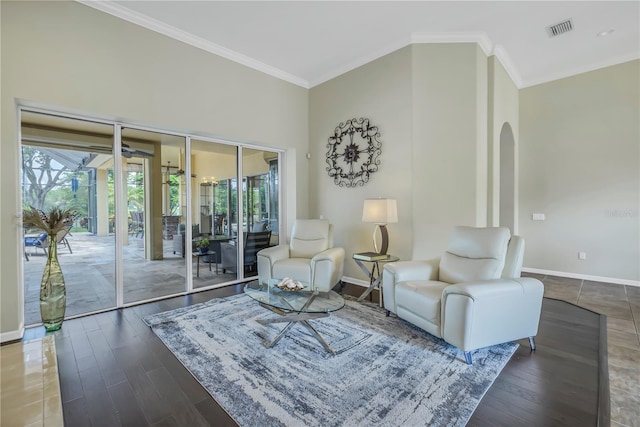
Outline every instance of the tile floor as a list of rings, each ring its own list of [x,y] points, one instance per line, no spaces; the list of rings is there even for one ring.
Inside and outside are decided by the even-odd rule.
[[[42,338],[29,341],[10,344],[0,347],[0,423],[3,427],[24,426],[63,426],[63,415],[56,357],[55,341],[53,336],[49,335]]]
[[[607,316],[608,350],[612,426],[640,427],[640,287],[598,283],[584,280],[531,274],[524,274],[541,279],[545,285],[545,297],[564,300]],[[0,365],[1,417],[0,422],[1,426],[63,426],[54,340],[52,336],[46,336],[42,339],[7,345],[0,347]]]
[[[607,332],[611,414],[611,426],[616,427],[624,426],[633,427],[640,427],[640,287],[611,284],[576,279],[530,274],[524,274],[540,279],[545,285],[545,297],[563,300],[607,316]]]

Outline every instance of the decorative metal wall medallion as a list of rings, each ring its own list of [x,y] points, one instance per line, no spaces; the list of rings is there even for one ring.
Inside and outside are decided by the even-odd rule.
[[[377,126],[371,126],[367,118],[354,118],[341,123],[335,128],[333,135],[329,137],[327,146],[326,161],[328,165],[326,169],[330,177],[334,179],[334,183],[341,187],[351,187],[362,186],[369,181],[370,174],[376,172],[380,163],[379,157],[381,153],[382,142],[378,139],[380,135]]]

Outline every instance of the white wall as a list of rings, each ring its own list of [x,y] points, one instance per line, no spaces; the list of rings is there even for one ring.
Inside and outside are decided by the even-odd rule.
[[[640,238],[639,221],[640,193],[640,86],[640,60],[626,63],[523,89],[520,93],[520,228],[527,239],[524,264],[530,268],[606,278],[636,281],[640,280]],[[546,214],[546,221],[531,221],[533,212]],[[586,260],[578,260],[578,251],[586,251]]]
[[[445,250],[453,225],[486,226],[487,159],[487,59],[476,44],[461,44],[422,44],[413,46],[412,70],[413,86],[413,134],[411,151],[405,154],[412,162],[411,184],[413,207],[412,211],[413,259],[429,258],[440,254]]]
[[[114,119],[122,119],[163,128],[219,136],[287,150],[287,179],[296,181],[287,188],[288,218],[308,215],[308,183],[305,154],[308,149],[308,92],[304,89],[242,66],[75,2],[1,2],[2,78],[1,118],[2,154],[0,193],[2,204],[0,212],[0,268],[0,331],[2,340],[19,338],[22,325],[22,293],[20,268],[22,261],[18,250],[21,233],[16,218],[20,213],[19,196],[19,159],[16,106],[18,100]]]
[[[345,248],[347,255],[345,263],[345,276],[366,279],[351,259],[352,253],[373,250],[371,235],[375,225],[361,222],[364,198],[384,197],[397,199],[399,223],[388,225],[390,239],[389,252],[405,258],[411,255],[411,60],[411,48],[404,48],[318,86],[310,89],[310,107],[309,136],[311,156],[309,163],[311,200],[310,209],[311,216],[328,218],[335,226],[335,244]],[[347,120],[360,117],[368,118],[372,125],[378,126],[382,143],[382,152],[378,171],[370,175],[370,181],[362,187],[346,188],[337,187],[327,173],[326,153],[328,139],[338,124]]]
[[[327,217],[336,227],[336,243],[346,249],[345,275],[360,280],[367,279],[351,259],[352,253],[372,250],[371,235],[374,225],[361,222],[363,199],[374,197],[397,198],[399,222],[388,226],[390,237],[389,253],[408,259],[442,253],[454,224],[477,225],[478,218],[486,218],[486,92],[486,57],[475,44],[424,44],[404,48],[310,90],[310,174],[311,190],[315,195],[310,206],[311,215]],[[354,117],[366,117],[379,127],[383,143],[380,168],[363,187],[338,188],[327,175],[325,157],[327,140],[338,123]]]

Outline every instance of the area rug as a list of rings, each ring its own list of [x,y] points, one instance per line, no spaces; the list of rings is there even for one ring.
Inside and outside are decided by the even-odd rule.
[[[385,317],[384,310],[373,304],[347,301],[345,307],[327,318],[310,321],[336,352],[335,356],[328,353],[305,327],[296,324],[272,349],[264,346],[278,334],[284,324],[261,325],[256,319],[275,316],[246,295],[237,295],[146,317],[145,321],[191,373],[240,426],[464,426],[482,397],[517,348],[517,343],[507,343],[473,352],[473,365],[466,365],[461,351],[396,317]]]

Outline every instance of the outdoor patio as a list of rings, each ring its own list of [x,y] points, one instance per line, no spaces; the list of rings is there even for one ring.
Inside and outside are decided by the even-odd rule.
[[[58,258],[65,278],[67,297],[66,317],[116,307],[115,279],[115,239],[113,235],[102,237],[84,232],[74,232],[67,236],[71,250],[60,243],[58,247]],[[185,291],[185,278],[186,266],[183,257],[173,253],[173,240],[163,240],[163,260],[148,261],[144,257],[144,239],[130,234],[128,243],[123,249],[124,303],[130,303],[175,294]],[[39,293],[42,274],[47,257],[41,249],[27,248],[28,262],[24,257],[25,326],[41,323],[39,307]],[[193,288],[200,288],[231,281],[236,279],[236,273],[222,274],[221,270],[216,273],[215,263],[210,270],[207,263],[200,259],[200,276],[196,277],[196,258],[193,258]]]

